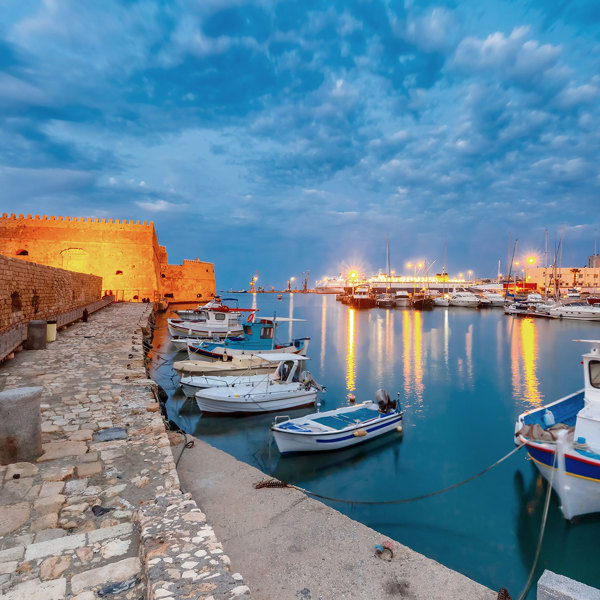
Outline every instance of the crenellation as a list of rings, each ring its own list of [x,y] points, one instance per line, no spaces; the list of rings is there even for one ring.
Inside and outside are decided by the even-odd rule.
[[[48,216],[47,215],[43,215],[42,218],[42,220],[46,221],[48,220]]]

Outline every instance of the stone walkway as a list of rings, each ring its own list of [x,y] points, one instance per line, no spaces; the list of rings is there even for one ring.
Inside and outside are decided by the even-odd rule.
[[[77,324],[59,333],[58,339],[44,350],[23,352],[0,366],[0,390],[37,385],[43,387],[42,406],[43,454],[35,464],[23,463],[0,467],[0,597],[7,600],[120,599],[209,599],[249,598],[249,591],[240,574],[230,574],[230,561],[194,500],[181,493],[170,444],[181,441],[174,434],[167,435],[152,391],[155,384],[147,378],[143,358],[143,331],[151,315],[151,304],[115,304],[93,315],[88,323]]]

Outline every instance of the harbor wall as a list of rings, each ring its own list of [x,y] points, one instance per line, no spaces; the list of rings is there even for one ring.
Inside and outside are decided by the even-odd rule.
[[[0,332],[14,325],[36,319],[50,319],[58,314],[100,299],[102,290],[102,279],[96,275],[85,274],[28,262],[5,256],[0,254]]]
[[[184,261],[183,265],[169,265],[166,248],[159,245],[153,222],[88,218],[4,214],[0,218],[0,253],[26,261],[83,273],[94,274],[102,278],[102,289],[105,294],[114,295],[117,301],[140,301],[146,297],[155,302],[167,296],[177,301],[211,297],[215,294],[214,265],[200,261]]]

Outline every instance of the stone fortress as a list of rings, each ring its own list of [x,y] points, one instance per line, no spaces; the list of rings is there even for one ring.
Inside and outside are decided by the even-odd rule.
[[[211,298],[215,293],[214,264],[198,260],[184,260],[182,265],[169,265],[166,246],[159,246],[153,222],[89,218],[19,215],[3,213],[0,219],[0,255],[76,272],[96,275],[102,278],[102,292],[106,295],[114,295],[117,301],[141,301],[146,298],[153,302],[165,299],[171,301],[196,301]]]

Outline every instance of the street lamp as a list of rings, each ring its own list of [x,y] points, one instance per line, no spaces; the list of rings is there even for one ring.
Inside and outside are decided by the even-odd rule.
[[[536,259],[534,256],[529,256],[527,259],[526,263],[525,276],[525,282],[529,281],[528,280],[527,269],[528,266],[532,266],[535,265]]]
[[[291,284],[295,279],[295,277],[291,277],[288,281],[288,291],[292,292],[291,291]]]

